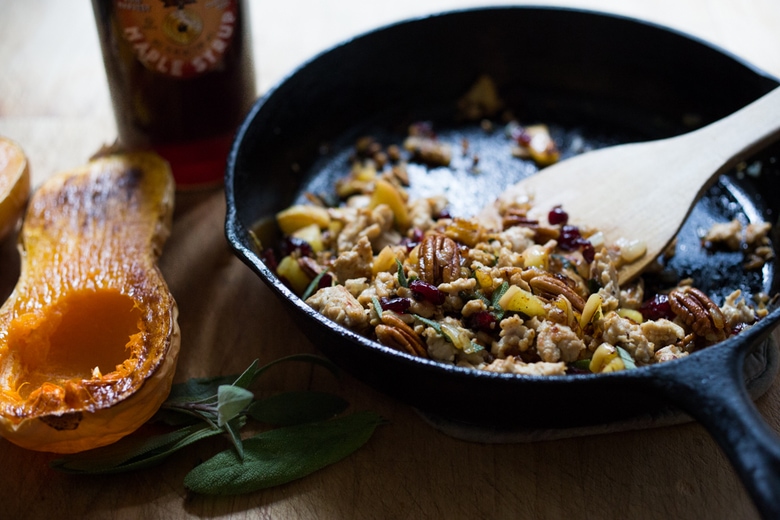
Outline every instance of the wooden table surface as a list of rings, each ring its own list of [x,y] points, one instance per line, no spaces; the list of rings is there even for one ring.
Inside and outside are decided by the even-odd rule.
[[[249,495],[227,498],[193,496],[186,492],[181,481],[188,470],[222,446],[218,441],[189,447],[158,468],[122,476],[77,478],[56,473],[48,468],[49,454],[28,452],[0,439],[0,518],[52,518],[66,513],[75,518],[326,518],[755,518],[755,510],[724,457],[703,428],[693,422],[677,426],[521,444],[478,444],[453,439],[428,426],[415,411],[395,402],[346,375],[337,381],[321,370],[291,364],[267,375],[264,390],[316,388],[337,393],[350,401],[354,409],[374,409],[389,420],[362,450],[341,462],[294,483]],[[0,0],[0,134],[16,139],[29,154],[35,186],[55,172],[81,164],[103,144],[115,140],[115,127],[89,1]],[[179,194],[173,234],[160,262],[181,309],[182,350],[176,379],[239,372],[255,358],[267,362],[293,352],[316,352],[316,348],[300,335],[264,285],[230,253],[223,235],[224,205],[222,191]],[[428,12],[470,5],[509,3],[453,0],[394,0],[390,2],[287,0],[283,2],[252,2],[253,42],[260,93],[270,87],[301,61],[345,38],[379,25]],[[710,41],[780,78],[780,3],[775,0],[573,0],[557,2],[535,2],[611,11],[667,25]],[[16,268],[13,242],[0,243],[0,298],[9,294]],[[776,383],[757,403],[773,429],[780,430],[780,383]]]

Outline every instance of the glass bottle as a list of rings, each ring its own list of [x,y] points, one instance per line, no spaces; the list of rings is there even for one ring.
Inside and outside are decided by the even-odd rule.
[[[121,147],[132,149],[154,149],[170,162],[178,188],[219,185],[223,179],[225,162],[235,130],[256,97],[255,77],[252,59],[247,3],[243,0],[92,0]]]

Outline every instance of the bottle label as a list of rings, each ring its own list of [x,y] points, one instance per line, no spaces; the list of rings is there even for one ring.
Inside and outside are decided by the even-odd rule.
[[[122,36],[130,45],[139,61],[151,71],[177,78],[192,78],[219,67],[236,31],[238,20],[236,0],[114,0],[119,28]]]

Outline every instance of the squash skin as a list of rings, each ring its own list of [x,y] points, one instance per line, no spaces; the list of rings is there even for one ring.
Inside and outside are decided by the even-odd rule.
[[[0,435],[27,449],[60,453],[73,453],[109,444],[137,429],[153,415],[170,392],[180,345],[178,307],[156,263],[171,229],[174,200],[174,184],[169,165],[157,155],[146,151],[103,156],[48,180],[31,196],[20,233],[21,274],[15,289],[0,310]],[[113,330],[119,326],[128,332],[118,341]],[[116,316],[118,308],[126,308],[127,315]],[[94,325],[94,345],[90,334]]]
[[[13,141],[4,137],[0,137],[0,240],[2,240],[16,228],[19,218],[23,212],[30,193],[30,181],[29,164],[23,151],[19,145]]]

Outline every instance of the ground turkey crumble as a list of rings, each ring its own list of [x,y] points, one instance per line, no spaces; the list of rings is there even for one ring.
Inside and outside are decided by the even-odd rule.
[[[403,157],[396,151],[382,169],[370,156],[355,154],[356,167],[339,183],[342,200],[338,206],[314,212],[308,221],[306,206],[296,208],[296,229],[288,236],[320,245],[285,250],[291,261],[279,277],[309,285],[306,302],[317,311],[337,323],[400,350],[440,362],[496,372],[537,375],[559,375],[603,370],[594,357],[604,343],[621,355],[610,370],[670,361],[712,344],[705,317],[698,334],[686,323],[693,323],[684,306],[668,303],[691,297],[687,281],[654,294],[646,294],[641,279],[621,288],[618,284],[619,247],[590,240],[599,232],[569,224],[564,208],[555,208],[555,221],[543,222],[528,219],[530,200],[502,201],[498,211],[502,221],[498,228],[474,219],[453,218],[446,213],[447,200],[440,196],[411,200],[406,190]],[[751,251],[751,260],[771,258],[768,224],[742,225],[737,221],[715,225],[701,242],[707,247],[721,246]],[[702,302],[705,309],[720,310],[722,318],[712,318],[727,336],[750,326],[765,313],[764,304],[735,290],[717,307],[713,301]],[[292,227],[279,213],[280,227]],[[383,324],[383,335],[377,336],[376,327]]]

